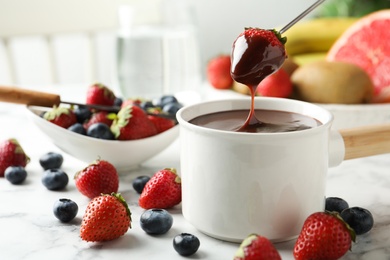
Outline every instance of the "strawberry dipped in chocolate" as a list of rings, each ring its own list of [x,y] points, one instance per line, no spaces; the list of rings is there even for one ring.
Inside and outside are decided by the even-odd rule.
[[[254,100],[256,90],[260,82],[268,76],[277,71],[283,64],[287,56],[284,44],[287,40],[285,37],[281,37],[280,33],[275,30],[268,30],[256,28],[246,28],[244,32],[240,34],[233,44],[233,48],[231,56],[231,75],[234,80],[240,83],[247,85],[250,90],[251,96],[251,108],[248,116],[243,126],[242,126],[236,131],[247,132],[258,132],[258,129],[263,127],[267,124],[258,120],[255,115]]]
[[[275,30],[268,30],[256,28],[246,28],[244,32],[240,34],[234,42],[231,57],[231,74],[234,80],[240,83],[244,84],[253,89],[255,89],[262,80],[276,71],[281,67],[287,57],[284,45],[287,39],[283,37]]]

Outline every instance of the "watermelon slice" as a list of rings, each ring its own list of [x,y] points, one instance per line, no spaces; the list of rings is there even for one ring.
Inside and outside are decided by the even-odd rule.
[[[381,95],[387,95],[390,102],[389,90],[387,90],[381,93],[384,89],[390,87],[390,9],[384,9],[386,10],[377,11],[363,17],[358,20],[347,29],[337,40],[328,52],[326,58],[329,61],[340,61],[349,62],[357,65],[364,69],[370,76],[374,84],[376,99],[378,102],[383,101]]]

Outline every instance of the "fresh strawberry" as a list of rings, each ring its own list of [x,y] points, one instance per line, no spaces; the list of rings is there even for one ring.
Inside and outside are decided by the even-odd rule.
[[[265,237],[255,234],[251,234],[245,239],[244,239],[236,253],[233,260],[281,260],[281,256],[269,239]]]
[[[105,111],[99,111],[94,113],[93,113],[90,119],[85,123],[83,125],[86,130],[93,124],[98,123],[103,123],[110,127],[112,123],[116,116],[114,113],[109,113]]]
[[[175,126],[175,121],[171,119],[167,118],[160,117],[152,115],[148,115],[149,120],[154,124],[157,130],[157,133],[160,133],[165,131]]]
[[[84,195],[91,199],[103,193],[107,194],[118,191],[119,181],[118,174],[116,168],[112,164],[107,161],[103,160],[96,160],[90,164],[85,168],[75,174],[74,178],[77,189]]]
[[[137,98],[133,99],[127,99],[122,102],[121,106],[122,108],[129,105],[137,105],[139,106],[143,101],[143,99]]]
[[[256,93],[261,96],[272,97],[278,97],[285,98],[289,97],[292,93],[293,89],[293,85],[289,75],[287,73],[283,68],[281,68],[260,82],[256,90]]]
[[[275,30],[268,30],[257,28],[246,28],[245,31],[240,34],[234,42],[232,53],[232,58],[231,75],[235,81],[236,81],[251,87],[256,87],[263,79],[277,70],[282,66],[287,56],[284,44],[287,40],[287,38],[280,35],[280,33]]]
[[[30,159],[25,153],[23,149],[17,140],[13,138],[2,141],[0,144],[0,177],[4,177],[4,173],[6,169],[10,166],[20,166],[24,167],[29,163]]]
[[[166,209],[173,207],[181,202],[181,178],[177,174],[175,169],[171,168],[166,168],[155,173],[151,178],[146,184],[139,198],[139,206],[145,209],[158,208]]]
[[[75,114],[71,108],[63,107],[53,107],[52,109],[44,113],[43,118],[47,120],[52,123],[64,128],[67,128],[76,123],[77,123],[77,118]]]
[[[114,103],[116,98],[115,95],[111,89],[110,89],[106,86],[100,83],[96,83],[88,87],[86,101],[87,104],[89,104],[112,106],[113,106]]]
[[[99,242],[112,240],[123,236],[131,226],[131,212],[124,198],[120,194],[112,193],[110,194],[103,194],[91,200],[87,206],[84,216],[83,215],[80,231],[80,236],[83,240],[91,242]]]
[[[355,240],[355,232],[345,223],[337,212],[317,212],[310,215],[305,221],[294,247],[294,256],[296,260],[314,259],[319,260],[325,259],[328,260],[338,259],[348,252],[351,247],[351,242]]]
[[[230,74],[231,60],[230,56],[228,55],[220,55],[218,56],[213,58],[208,62],[207,67],[207,78],[209,82],[214,88],[219,89],[227,89],[231,88],[233,84],[233,80]]]
[[[147,115],[144,110],[139,107],[135,105],[129,105],[124,107],[118,112],[117,117],[111,125],[111,129],[114,134],[116,139],[121,140],[130,140],[139,139],[151,136],[157,134],[157,130],[153,123],[148,119]]]

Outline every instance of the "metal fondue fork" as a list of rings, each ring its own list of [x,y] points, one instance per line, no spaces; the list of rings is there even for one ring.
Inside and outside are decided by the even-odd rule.
[[[282,34],[288,30],[290,28],[304,17],[321,4],[326,0],[318,0],[299,15],[294,19],[282,28],[279,32],[281,34]]]

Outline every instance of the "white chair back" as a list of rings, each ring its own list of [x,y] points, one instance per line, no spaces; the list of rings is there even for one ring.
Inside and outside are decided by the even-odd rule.
[[[94,81],[105,81],[110,80],[115,46],[113,34],[117,28],[117,5],[126,1],[104,0],[0,0],[0,83],[5,84],[23,85],[73,83],[90,83]]]

